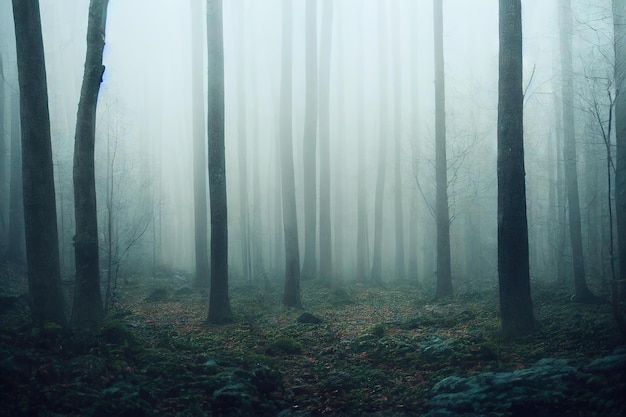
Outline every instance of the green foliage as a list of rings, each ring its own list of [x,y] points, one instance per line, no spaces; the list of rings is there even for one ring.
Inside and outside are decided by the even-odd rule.
[[[385,326],[383,323],[377,323],[371,328],[370,332],[373,336],[377,338],[381,338],[385,336],[386,331]]]
[[[143,300],[146,302],[153,303],[166,301],[168,298],[168,291],[164,288],[157,288],[153,290],[152,290],[148,296]]]
[[[139,345],[135,335],[123,322],[116,320],[111,320],[106,322],[105,322],[98,335],[104,343],[112,345],[135,347]]]
[[[296,355],[302,353],[302,344],[296,340],[288,337],[279,337],[270,344],[268,349],[268,353],[272,354],[276,354],[280,353]]]

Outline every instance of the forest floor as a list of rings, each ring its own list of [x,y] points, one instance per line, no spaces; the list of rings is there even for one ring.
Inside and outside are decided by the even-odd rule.
[[[496,290],[459,295],[435,301],[414,285],[389,283],[387,288],[353,283],[342,289],[330,289],[315,281],[301,283],[304,309],[323,320],[318,324],[298,323],[302,310],[281,307],[281,288],[277,282],[273,288],[232,284],[230,293],[235,322],[223,326],[206,325],[207,296],[190,288],[189,279],[179,275],[154,278],[133,278],[119,285],[117,303],[101,329],[93,334],[79,333],[52,326],[34,330],[28,323],[28,307],[24,297],[15,297],[4,290],[0,310],[0,416],[227,416],[248,415],[271,416],[417,416],[427,414],[434,384],[449,376],[467,377],[488,372],[513,372],[530,368],[541,358],[564,358],[577,367],[611,354],[621,343],[608,305],[581,305],[570,302],[570,295],[545,285],[533,285],[533,298],[538,330],[534,336],[509,342],[500,338]],[[557,415],[611,415],[598,410],[623,410],[624,381],[619,378],[616,397],[603,399],[619,405],[591,410],[570,410]],[[615,385],[615,380],[599,383]]]

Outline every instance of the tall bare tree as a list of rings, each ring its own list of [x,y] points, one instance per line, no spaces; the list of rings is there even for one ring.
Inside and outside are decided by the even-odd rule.
[[[208,235],[207,202],[206,180],[207,174],[207,160],[205,120],[204,106],[205,98],[203,94],[204,89],[203,64],[204,52],[202,10],[202,0],[190,0],[191,22],[191,51],[192,117],[193,151],[194,219],[195,265],[195,287],[201,289],[208,289],[210,282]]]
[[[615,100],[616,159],[615,186],[615,195],[619,268],[619,278],[622,283],[622,288],[626,288],[626,2],[619,0],[613,0],[614,38],[615,62],[614,74],[616,95]]]
[[[324,0],[323,4],[322,25],[320,47],[320,78],[319,82],[320,92],[319,103],[320,179],[320,198],[319,202],[320,220],[320,275],[323,280],[330,282],[332,277],[332,243],[331,220],[331,181],[330,148],[330,79],[333,13],[333,5],[332,0]]]
[[[318,112],[318,68],[317,45],[317,0],[306,0],[305,73],[306,78],[304,135],[303,143],[304,205],[304,256],[302,270],[302,279],[309,279],[317,276],[317,241],[316,237],[317,233],[317,201],[316,196],[317,192],[316,169]]]
[[[445,103],[445,86],[443,40],[443,0],[434,0],[434,32],[435,84],[435,124],[436,146],[435,150],[436,188],[436,216],[437,238],[437,288],[436,293],[437,297],[451,296],[453,292],[451,273],[450,236],[450,224],[447,187],[448,187],[447,172],[446,138]]]
[[[394,189],[395,197],[394,204],[395,214],[394,218],[395,222],[395,274],[397,279],[404,280],[405,276],[405,255],[404,232],[403,200],[402,196],[403,192],[402,187],[402,118],[401,101],[402,97],[401,90],[401,56],[400,49],[401,41],[399,24],[395,24],[392,31],[393,37],[393,60],[392,64],[393,68],[394,113]]]
[[[106,23],[108,0],[90,0],[87,33],[87,47],[83,79],[77,117],[73,166],[74,204],[76,227],[76,233],[74,237],[75,263],[75,273],[74,300],[71,318],[72,325],[76,327],[94,328],[99,325],[104,316],[100,283],[97,211],[95,185],[95,163],[94,156],[97,102],[103,74],[105,69],[103,65],[103,52],[105,43]]]
[[[282,13],[282,41],[280,111],[280,130],[279,134],[281,143],[282,203],[285,252],[285,274],[283,304],[289,307],[301,308],[300,287],[300,261],[294,175],[292,133],[292,16],[293,12],[291,0],[283,0]]]
[[[228,221],[224,134],[225,115],[224,100],[224,57],[222,0],[207,0],[207,9],[208,107],[207,123],[208,127],[208,161],[211,227],[211,282],[209,300],[209,308],[207,321],[211,323],[224,323],[232,320],[232,316],[229,297],[228,252]]]
[[[47,322],[53,322],[63,326],[67,324],[60,278],[59,249],[50,127],[46,73],[39,5],[38,0],[12,0],[16,42],[18,75],[20,91],[20,112],[22,140],[22,167],[25,231],[30,305],[32,322],[36,326],[42,326]]]
[[[367,209],[366,198],[367,194],[366,190],[365,151],[364,152],[365,144],[361,142],[357,148],[357,169],[356,173],[357,181],[357,224],[356,247],[356,279],[359,281],[367,281],[369,266],[369,253],[368,230]],[[357,100],[357,135],[363,142],[365,128],[364,111],[364,93],[365,87],[363,73],[362,71],[357,71],[356,76]],[[364,50],[363,11],[357,20],[359,42],[357,48],[358,64],[364,63]]]
[[[571,0],[561,0],[559,10],[560,42],[562,80],[562,101],[563,133],[564,179],[565,177],[568,208],[568,216],[574,273],[575,299],[579,302],[594,302],[596,299],[589,289],[586,282],[580,211],[577,165],[574,108],[574,97],[572,51],[573,22],[571,6]]]
[[[380,115],[379,126],[379,145],[375,197],[373,257],[371,275],[372,280],[379,283],[382,281],[382,250],[383,228],[383,210],[384,192],[386,176],[386,149],[388,121],[388,111],[387,107],[388,101],[388,61],[386,57],[388,45],[387,10],[387,2],[379,1],[378,4],[379,32],[378,36],[379,72],[379,89],[380,93],[379,102]]]
[[[499,0],[499,37],[500,43],[498,101],[498,159],[497,163],[498,191],[498,257],[499,293],[502,329],[504,334],[509,337],[514,337],[528,334],[534,331],[534,320],[530,289],[528,235],[524,162],[523,129],[522,54],[522,9],[520,0]]]

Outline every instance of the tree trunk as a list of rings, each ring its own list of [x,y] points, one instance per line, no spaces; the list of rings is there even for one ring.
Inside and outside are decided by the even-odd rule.
[[[10,154],[8,141],[6,139],[6,135],[5,102],[5,86],[6,82],[4,76],[3,60],[2,53],[0,53],[0,195],[9,195],[9,187],[7,186],[10,176],[10,163],[8,163],[8,158]],[[10,202],[7,198],[0,200],[0,260],[4,260],[6,254],[8,259],[8,252],[11,247],[11,241],[7,239],[8,235],[7,226],[9,216],[8,215]],[[6,241],[7,247],[3,247]]]
[[[360,282],[368,280],[369,261],[368,263],[369,246],[367,237],[368,231],[366,192],[365,148],[364,137],[364,93],[365,87],[363,78],[363,71],[358,71],[355,75],[356,79],[357,97],[357,137],[361,139],[361,143],[357,144],[357,170],[356,174],[357,180],[357,224],[356,247],[356,280]],[[364,37],[362,20],[364,19],[362,13],[357,20],[359,41],[358,44],[358,61],[361,66],[364,62]]]
[[[83,328],[96,328],[104,318],[100,282],[99,255],[94,156],[97,100],[104,70],[102,65],[105,36],[108,0],[90,0],[87,35],[87,47],[83,81],[77,115],[73,169],[74,191],[74,204],[76,224],[76,233],[74,237],[75,261],[75,274],[74,299],[71,320],[73,326]]]
[[[24,245],[24,214],[22,184],[22,172],[20,130],[19,111],[20,103],[19,94],[16,92],[11,95],[11,128],[10,139],[11,143],[10,164],[10,191],[8,230],[8,245],[7,260],[17,264],[24,264],[25,260]]]
[[[443,13],[442,0],[434,0],[434,27],[435,78],[435,96],[436,164],[436,215],[437,237],[437,287],[436,294],[438,298],[452,295],[453,291],[451,272],[450,237],[450,225],[448,201],[447,186],[446,128],[445,115],[445,86],[443,44]]]
[[[224,133],[224,65],[222,0],[207,0],[207,46],[208,68],[208,160],[211,226],[211,281],[208,316],[207,321],[211,323],[222,323],[232,321],[232,316],[229,298],[228,273],[228,228]]]
[[[530,288],[528,241],[524,161],[523,134],[522,52],[522,21],[520,0],[499,0],[499,30],[500,48],[499,71],[498,124],[498,159],[497,163],[498,189],[498,261],[500,305],[502,329],[505,336],[515,337],[528,334],[535,330]]]
[[[626,3],[621,0],[613,0],[614,36],[615,62],[615,87],[616,91],[615,104],[616,154],[615,193],[616,217],[618,241],[619,279],[622,283],[622,290],[626,289]]]
[[[386,152],[388,112],[387,106],[388,102],[387,82],[388,74],[388,63],[386,51],[388,46],[387,37],[387,6],[386,2],[378,1],[378,7],[379,11],[378,15],[379,19],[378,49],[379,57],[379,109],[380,114],[379,127],[379,145],[377,173],[375,195],[374,232],[374,242],[371,278],[374,282],[382,283],[382,250],[383,228],[383,206],[386,171]]]
[[[191,49],[192,53],[191,70],[192,96],[192,123],[193,145],[194,227],[195,257],[195,287],[199,289],[208,290],[210,285],[210,274],[208,252],[207,192],[206,187],[207,167],[206,132],[205,128],[204,97],[202,93],[204,89],[203,65],[203,41],[202,0],[190,0],[191,20]]]
[[[46,75],[39,6],[38,0],[12,0],[15,27],[18,74],[20,90],[20,114],[22,130],[22,167],[25,231],[30,304],[32,321],[35,326],[42,326],[49,321],[63,326],[67,323],[64,311],[64,301],[60,279],[59,253],[54,181]]]
[[[405,268],[404,221],[403,212],[401,155],[402,151],[401,97],[401,77],[400,73],[401,61],[400,45],[401,41],[399,24],[395,24],[393,28],[393,46],[392,50],[393,54],[393,71],[394,117],[394,183],[395,199],[394,203],[395,213],[395,271],[396,279],[401,280],[405,280]]]
[[[316,164],[316,155],[318,112],[318,91],[317,32],[317,0],[306,0],[306,29],[305,62],[306,84],[305,112],[303,150],[304,198],[304,255],[302,271],[302,279],[313,279],[317,274],[316,238],[317,228],[316,209],[317,205]]]
[[[560,40],[563,101],[563,123],[564,135],[563,140],[564,172],[569,213],[569,228],[574,270],[575,300],[579,302],[592,302],[596,299],[588,288],[586,283],[580,212],[579,197],[575,135],[573,76],[572,51],[572,25],[571,0],[561,0],[560,7]]]
[[[283,304],[289,307],[301,308],[300,287],[300,261],[294,175],[292,135],[292,7],[291,0],[283,0],[282,33],[281,83],[280,104],[280,130],[279,134],[281,142],[282,203],[285,256],[285,272]]]
[[[246,66],[245,55],[245,37],[240,35],[237,50],[237,57],[238,61],[237,68],[237,109],[238,143],[239,190],[240,214],[240,248],[242,272],[244,280],[251,281],[252,277],[252,272],[250,242],[250,223],[248,189],[248,164],[246,94],[246,87],[245,70]],[[242,21],[245,22],[245,7],[241,1],[239,11],[239,15]]]
[[[332,0],[325,0],[323,4],[322,29],[320,44],[320,73],[319,122],[320,130],[319,134],[320,146],[320,200],[319,204],[320,218],[320,276],[322,280],[328,283],[332,281],[333,268],[332,263],[331,207],[330,125],[330,74],[332,39],[333,9]]]

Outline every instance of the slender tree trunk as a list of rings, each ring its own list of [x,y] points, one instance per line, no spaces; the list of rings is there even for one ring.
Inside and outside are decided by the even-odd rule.
[[[500,43],[498,121],[498,260],[500,305],[502,328],[505,336],[515,337],[528,334],[534,331],[534,320],[530,289],[528,239],[524,162],[523,131],[522,55],[522,9],[520,0],[499,0],[499,35]]]
[[[622,291],[626,291],[626,3],[621,0],[613,0],[614,36],[615,64],[614,72],[616,96],[615,101],[616,156],[615,191],[616,219],[617,227],[619,270],[619,280],[622,284]]]
[[[445,116],[445,83],[443,49],[443,0],[434,0],[435,62],[435,100],[436,158],[436,214],[437,236],[437,298],[452,295],[453,291],[451,272],[450,237],[450,224],[447,189],[446,127]]]
[[[317,274],[316,238],[317,228],[316,210],[317,204],[316,165],[318,109],[318,81],[317,38],[317,0],[306,0],[306,32],[305,59],[306,87],[303,153],[304,187],[304,257],[302,271],[302,279],[313,279]]]
[[[323,0],[322,31],[320,43],[320,75],[319,122],[320,130],[319,134],[320,146],[320,204],[319,208],[320,214],[320,275],[323,280],[328,283],[332,281],[333,268],[332,263],[331,205],[330,126],[330,73],[332,38],[333,10],[332,0]]]
[[[192,52],[191,69],[192,99],[192,123],[193,145],[194,227],[195,257],[195,280],[194,284],[196,288],[208,290],[210,283],[208,236],[207,201],[206,179],[207,175],[207,159],[204,100],[204,85],[203,68],[204,44],[203,39],[202,0],[190,0],[191,22],[191,48]]]
[[[289,307],[301,308],[300,287],[300,261],[294,175],[292,135],[292,7],[291,0],[283,0],[282,33],[281,85],[280,104],[280,131],[281,147],[282,199],[283,221],[285,253],[285,274],[283,304]]]
[[[74,327],[96,328],[104,318],[100,282],[98,233],[95,183],[95,163],[94,156],[97,102],[104,69],[102,64],[105,36],[108,0],[90,0],[87,35],[87,48],[83,80],[77,116],[73,170],[74,190],[74,204],[76,224],[76,233],[74,237],[75,261],[75,272],[74,301],[71,320]]]
[[[372,280],[378,283],[382,283],[382,253],[383,231],[383,205],[386,174],[386,149],[388,121],[388,111],[387,107],[388,101],[387,93],[388,75],[388,62],[386,53],[388,45],[387,39],[388,35],[387,22],[387,3],[382,1],[378,1],[379,31],[378,37],[379,61],[379,89],[380,93],[379,104],[380,113],[379,128],[379,145],[377,173],[375,195],[374,232],[374,244],[371,276]]]
[[[418,82],[419,78],[418,74],[419,66],[418,58],[419,54],[417,25],[413,25],[411,32],[411,54],[410,61],[412,77],[411,86],[411,101],[412,105],[411,120],[411,134],[410,132],[412,171],[413,175],[418,179],[419,137],[419,124],[420,120],[419,105],[419,87]],[[408,277],[411,281],[419,283],[418,261],[419,231],[418,221],[419,217],[418,208],[418,196],[416,187],[412,187],[411,192],[410,203],[409,222],[408,226],[409,234]],[[418,15],[418,2],[413,2],[413,7],[410,12],[416,19]]]
[[[355,75],[356,79],[357,97],[357,136],[362,141],[357,146],[357,224],[356,247],[356,281],[368,281],[368,275],[369,265],[368,260],[369,246],[367,240],[368,219],[367,221],[366,187],[365,152],[364,133],[365,129],[364,122],[364,92],[365,88],[362,71],[358,71]],[[359,41],[358,44],[358,61],[361,66],[364,62],[364,48],[363,15],[361,14],[357,20]]]
[[[29,289],[32,322],[36,326],[42,326],[47,322],[54,322],[65,327],[67,323],[64,310],[64,297],[61,289],[58,236],[55,195],[46,74],[39,5],[38,0],[12,0],[15,27],[18,74],[20,90],[20,114],[22,130],[22,169],[25,227]]]
[[[211,283],[209,301],[209,309],[207,321],[211,323],[224,323],[232,320],[232,316],[229,298],[228,267],[228,228],[224,133],[224,67],[223,28],[222,0],[207,0],[208,101],[208,160],[210,203],[211,231]]]
[[[569,214],[569,227],[574,271],[575,299],[579,302],[593,302],[595,298],[587,286],[585,274],[584,254],[583,250],[577,167],[574,109],[573,104],[574,99],[572,53],[572,25],[571,0],[561,0],[560,7],[560,33],[563,103],[563,121],[564,135],[563,142],[564,168]]]
[[[0,52],[0,195],[8,195],[9,186],[7,186],[10,176],[10,170],[11,164],[7,162],[10,155],[8,140],[6,140],[7,124],[5,116],[5,82],[3,62],[3,56]],[[0,200],[0,260],[4,260],[5,254],[8,261],[8,252],[11,247],[11,241],[7,239],[8,235],[7,231],[8,227],[9,216],[8,215],[10,202],[7,198]],[[6,241],[7,247],[3,246]]]
[[[22,154],[21,149],[19,111],[20,103],[19,94],[16,92],[11,95],[11,128],[10,139],[11,143],[10,166],[10,192],[8,231],[8,247],[7,260],[21,265],[25,263],[24,243],[24,214],[22,184],[22,164],[21,160]]]
[[[237,68],[237,94],[238,140],[239,187],[240,215],[240,243],[241,263],[243,276],[246,281],[251,281],[252,277],[251,264],[250,237],[250,223],[248,189],[248,151],[246,97],[246,87],[245,70],[246,66],[245,55],[245,44],[244,37],[240,36],[239,43],[237,50],[237,57],[238,61]],[[243,22],[245,22],[245,6],[240,2],[240,16]]]
[[[401,65],[400,42],[400,29],[398,23],[393,26],[393,60],[392,64],[393,68],[394,114],[394,185],[395,199],[394,203],[395,213],[395,271],[396,279],[401,280],[405,280],[405,258],[404,229],[405,227],[403,214],[402,166],[401,160],[402,150],[402,124],[401,116],[402,112],[401,107],[401,80],[400,69]]]

